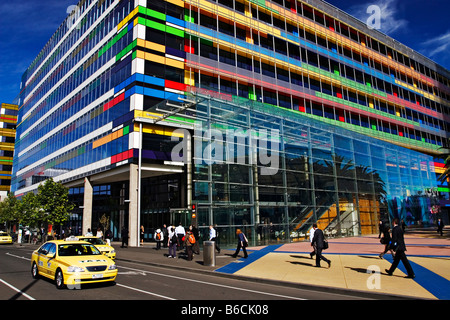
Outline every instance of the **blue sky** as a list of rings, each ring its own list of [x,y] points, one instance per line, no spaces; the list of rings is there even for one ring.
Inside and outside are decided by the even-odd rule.
[[[18,93],[21,76],[66,17],[68,6],[77,4],[77,0],[1,0],[0,6],[0,102],[11,103]],[[328,0],[327,2],[365,22],[371,16],[366,12],[369,5],[378,5],[381,10],[381,31],[430,58],[437,63],[450,70],[450,25],[448,17],[450,10],[450,2],[446,0]]]

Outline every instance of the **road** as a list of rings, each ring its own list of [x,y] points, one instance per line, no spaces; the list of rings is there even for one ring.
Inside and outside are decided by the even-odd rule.
[[[185,302],[176,304],[179,314],[188,313],[212,312],[212,309],[194,309],[208,305],[216,308],[215,312],[247,313],[252,312],[269,312],[266,301],[333,300],[343,300],[364,299],[364,297],[347,296],[335,293],[315,291],[245,280],[228,278],[204,273],[160,267],[131,262],[121,261],[117,262],[119,272],[115,284],[109,285],[102,284],[84,285],[81,290],[57,290],[53,282],[46,279],[33,279],[31,275],[30,259],[33,247],[27,246],[9,245],[0,247],[0,300],[62,300],[71,301],[76,300],[103,301],[118,300],[116,301],[137,300],[170,301],[176,300]],[[215,300],[215,304],[210,303]]]

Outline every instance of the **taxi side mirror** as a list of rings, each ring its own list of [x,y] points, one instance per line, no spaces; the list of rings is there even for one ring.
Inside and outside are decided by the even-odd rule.
[[[55,258],[56,254],[54,253],[48,253],[46,256],[49,258]]]

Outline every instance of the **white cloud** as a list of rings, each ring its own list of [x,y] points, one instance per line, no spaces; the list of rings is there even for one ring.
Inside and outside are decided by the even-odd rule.
[[[369,2],[351,7],[347,11],[352,15],[358,19],[365,23],[367,22],[372,13],[367,13],[368,7],[374,5],[380,8],[380,31],[388,35],[391,35],[395,33],[406,29],[408,25],[408,21],[399,17],[401,11],[398,6],[398,0],[375,0]]]
[[[449,50],[450,50],[450,30],[444,34],[437,36],[422,43],[423,51],[427,53],[425,54],[431,57],[435,56],[438,54],[443,53]]]

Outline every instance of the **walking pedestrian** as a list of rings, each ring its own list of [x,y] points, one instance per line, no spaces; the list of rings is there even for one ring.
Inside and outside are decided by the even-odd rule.
[[[322,230],[318,228],[316,223],[313,224],[314,233],[313,240],[311,244],[313,246],[315,246],[316,250],[315,249],[316,255],[316,263],[315,267],[320,267],[320,260],[323,260],[328,263],[328,267],[329,269],[331,265],[331,261],[326,258],[322,255],[322,251],[324,247],[324,235]]]
[[[113,235],[111,230],[108,228],[105,232],[105,238],[108,245],[111,245],[111,240],[113,239]]]
[[[441,236],[443,236],[443,232],[444,224],[441,218],[439,218],[437,222],[437,228],[438,226],[437,232],[440,233]]]
[[[100,227],[98,227],[97,230],[96,237],[102,239],[103,241],[103,233]]]
[[[185,229],[180,222],[178,226],[175,228],[175,232],[178,238],[177,250],[182,250],[183,248],[183,238],[184,238],[186,234]]]
[[[316,254],[316,249],[313,243],[314,233],[315,230],[313,226],[310,231],[310,241],[312,248],[313,246],[313,250],[310,254],[311,259],[313,259],[313,258]]]
[[[392,247],[395,252],[394,260],[390,268],[385,270],[388,275],[392,275],[401,260],[407,272],[407,278],[415,278],[415,275],[411,266],[407,258],[405,253],[406,247],[404,240],[404,234],[403,230],[399,225],[399,219],[395,218],[393,222],[394,226],[392,230],[392,239],[391,241],[393,245]]]
[[[199,241],[200,237],[199,235],[199,231],[197,227],[193,225],[192,224],[189,228],[189,229],[193,235],[195,239],[195,242],[192,247],[193,253],[199,255],[200,253]]]
[[[244,258],[247,258],[248,256],[246,249],[246,248],[248,245],[248,241],[244,233],[239,229],[238,230],[237,228],[236,233],[238,237],[238,243],[237,248],[235,252],[232,256],[232,257],[236,258],[239,253],[241,248],[242,248],[244,254]]]
[[[144,236],[145,230],[143,225],[141,225],[140,230],[140,245],[143,246]]]
[[[124,248],[125,246],[128,247],[128,236],[129,238],[128,229],[124,226],[123,226],[121,231],[121,235],[122,243],[121,247]]]
[[[163,235],[164,239],[167,239],[168,237],[168,229],[166,224],[164,224],[162,230]],[[166,248],[168,247],[167,242],[168,241],[163,241],[163,247]]]
[[[155,231],[154,238],[156,242],[156,250],[160,250],[161,248],[161,243],[163,243],[164,239],[164,235],[161,229],[159,228]]]
[[[191,230],[188,230],[185,236],[185,238],[184,245],[186,249],[187,259],[188,261],[192,261],[193,257],[193,246],[195,245],[196,241],[195,237]]]
[[[209,227],[210,230],[209,235],[209,241],[214,241],[215,243],[215,248],[219,254],[220,252],[220,247],[218,246],[217,237],[217,232],[213,226],[211,224]]]
[[[394,253],[392,249],[390,248],[392,239],[390,233],[390,227],[387,225],[385,225],[382,232],[383,234],[382,238],[380,239],[380,243],[385,245],[384,251],[379,255],[380,259],[382,259],[384,255],[385,254],[386,254],[389,250],[394,258]]]
[[[176,254],[177,248],[178,238],[175,232],[175,228],[172,226],[169,231],[168,235],[168,239],[167,241],[169,248],[169,253],[168,257],[171,258],[176,258]]]
[[[379,222],[379,226],[378,224],[379,229],[379,233],[378,237],[380,240],[382,233],[383,235],[384,225],[384,224],[382,220],[380,218]]]

